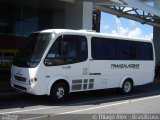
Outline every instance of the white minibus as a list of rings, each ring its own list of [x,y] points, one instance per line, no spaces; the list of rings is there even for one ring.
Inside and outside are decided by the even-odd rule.
[[[141,85],[152,82],[154,78],[155,60],[155,54],[153,45],[152,40],[124,37],[105,34],[97,33],[92,31],[82,30],[51,29],[47,30],[36,32],[30,35],[21,48],[17,54],[13,62],[11,69],[11,84],[14,88],[31,94],[38,95],[47,95],[52,97],[54,101],[59,101],[63,100],[72,92],[86,91],[93,90],[112,88],[119,88],[123,94],[127,94],[132,92],[134,86]]]

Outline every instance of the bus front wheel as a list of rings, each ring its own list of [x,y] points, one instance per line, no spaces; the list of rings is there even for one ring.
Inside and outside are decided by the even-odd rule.
[[[67,85],[63,82],[59,82],[57,83],[53,86],[52,86],[50,94],[51,99],[57,102],[63,101],[67,98],[68,94],[68,92]]]

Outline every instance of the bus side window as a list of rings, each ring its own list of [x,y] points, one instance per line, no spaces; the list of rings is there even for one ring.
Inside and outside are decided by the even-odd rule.
[[[147,43],[139,42],[138,46],[137,47],[138,50],[137,55],[140,61],[141,60],[153,60],[153,51],[152,44],[151,43]]]
[[[61,41],[62,38],[61,37],[57,38],[57,39],[52,46],[49,51],[49,53],[48,53],[46,58],[48,59],[52,59],[56,58],[56,56],[59,51],[58,45],[59,41]]]
[[[116,59],[116,40],[111,39],[107,38],[103,38],[93,37],[91,41],[92,57],[94,60],[110,60],[114,59],[112,60]]]
[[[87,50],[87,40],[85,39],[83,40],[84,37],[83,36],[71,35],[63,35],[65,36],[60,36],[55,42],[52,46],[46,58],[47,59],[49,59],[50,63],[50,65],[61,65],[75,63],[80,62],[84,60],[84,58],[86,59],[87,52],[86,48]]]
[[[123,60],[136,60],[137,59],[136,54],[136,47],[137,43],[136,45],[137,42],[129,41],[125,40],[127,41],[120,40],[122,41],[118,41],[118,59]]]

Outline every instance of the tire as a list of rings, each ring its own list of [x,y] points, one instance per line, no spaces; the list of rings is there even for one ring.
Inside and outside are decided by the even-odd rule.
[[[50,94],[50,96],[53,101],[60,102],[65,100],[66,99],[68,95],[68,91],[67,86],[64,82],[59,82],[57,83],[53,86],[52,86]]]
[[[158,77],[160,74],[160,67],[157,67],[155,70],[155,77]]]
[[[130,94],[133,90],[133,83],[131,79],[126,79],[123,84],[121,89],[121,93],[124,95]]]

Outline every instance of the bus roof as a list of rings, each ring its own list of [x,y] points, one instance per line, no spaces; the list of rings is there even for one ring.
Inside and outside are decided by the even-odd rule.
[[[64,29],[46,29],[48,30],[44,30],[36,32],[37,33],[53,33],[58,34],[62,33],[60,34],[64,33],[80,35],[88,35],[96,37],[103,37],[108,38],[121,39],[126,40],[139,41],[148,42],[152,42],[152,39],[140,38],[132,37],[117,35],[102,33],[98,33],[94,31],[90,30],[78,30]]]

